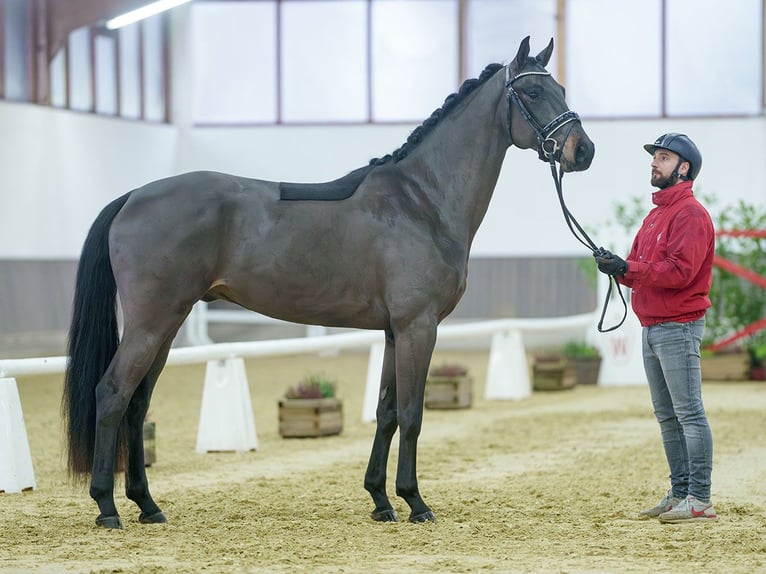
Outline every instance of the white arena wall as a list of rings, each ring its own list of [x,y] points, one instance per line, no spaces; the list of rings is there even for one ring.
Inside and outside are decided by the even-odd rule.
[[[399,147],[416,125],[281,126],[257,127],[195,127],[181,124],[155,125],[102,117],[33,105],[0,102],[0,125],[4,127],[0,145],[0,293],[0,356],[13,357],[63,353],[63,342],[69,319],[75,265],[83,240],[98,211],[113,198],[153,180],[192,170],[207,169],[272,180],[323,181],[333,179]],[[561,215],[548,165],[538,161],[535,152],[510,149],[488,214],[474,241],[468,291],[452,317],[459,319],[560,316],[589,312],[599,303],[571,258],[589,254],[570,234]],[[697,189],[717,195],[721,204],[732,204],[741,199],[754,203],[766,200],[762,159],[766,151],[764,118],[731,119],[586,121],[584,125],[596,144],[596,157],[589,171],[564,176],[564,188],[569,207],[598,243],[620,249],[614,230],[600,228],[613,217],[613,203],[646,193],[646,209],[650,209],[649,157],[640,146],[667,131],[685,131],[697,141],[705,159]],[[250,339],[250,333],[241,333],[239,340]]]
[[[2,224],[0,228],[0,259],[76,259],[92,219],[109,200],[150,181],[186,171],[207,169],[272,180],[321,181],[333,179],[401,146],[415,125],[295,126],[217,128],[181,128],[171,125],[152,125],[30,105],[0,102],[0,124],[4,127],[0,145],[0,170],[2,186]],[[612,218],[614,202],[645,193],[647,211],[650,207],[649,158],[640,145],[667,131],[685,131],[698,143],[705,161],[696,187],[704,194],[714,193],[723,205],[743,199],[749,202],[766,202],[766,175],[761,168],[766,149],[766,126],[763,118],[585,121],[585,126],[596,145],[596,156],[589,171],[564,176],[564,193],[570,209],[587,229],[594,229],[594,240],[606,244],[611,240],[596,229]],[[548,166],[538,160],[533,152],[510,149],[488,213],[473,245],[473,257],[583,256],[583,248],[570,236],[562,218]]]

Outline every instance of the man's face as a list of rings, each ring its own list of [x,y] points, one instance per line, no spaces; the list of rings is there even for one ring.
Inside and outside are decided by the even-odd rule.
[[[670,178],[677,165],[681,156],[673,152],[665,149],[658,148],[655,152],[651,164],[651,183],[653,187],[664,188],[673,185],[679,181],[677,177]],[[679,173],[685,175],[688,170],[689,163],[683,162],[679,168]]]

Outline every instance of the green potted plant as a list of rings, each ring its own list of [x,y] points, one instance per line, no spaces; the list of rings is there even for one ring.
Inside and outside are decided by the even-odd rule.
[[[426,382],[424,403],[426,408],[435,409],[450,409],[467,408],[472,405],[473,395],[473,379],[469,375],[468,370],[465,366],[455,363],[446,363],[431,368]]]
[[[342,413],[342,402],[336,397],[336,382],[321,374],[314,373],[308,375],[296,384],[289,387],[283,399],[278,402],[279,432],[281,436],[286,438],[297,437],[314,437],[340,434],[343,426]]]
[[[573,340],[566,343],[562,348],[562,353],[567,363],[565,376],[573,378],[576,384],[597,384],[602,358],[598,349],[582,340]]]

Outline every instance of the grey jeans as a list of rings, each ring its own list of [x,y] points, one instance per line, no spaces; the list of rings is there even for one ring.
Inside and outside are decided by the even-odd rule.
[[[713,450],[712,435],[703,405],[701,387],[700,348],[705,322],[704,318],[684,323],[668,322],[642,328],[643,360],[655,416],[659,424],[664,448],[670,471],[672,495],[681,498],[691,495],[702,501],[708,501],[710,496]]]

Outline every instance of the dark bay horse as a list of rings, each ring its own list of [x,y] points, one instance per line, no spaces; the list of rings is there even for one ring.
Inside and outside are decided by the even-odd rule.
[[[140,506],[140,523],[166,522],[165,516],[150,495],[144,464],[142,425],[157,378],[165,364],[172,341],[196,301],[224,299],[264,314],[292,322],[385,331],[385,351],[376,416],[377,425],[364,483],[374,502],[373,520],[397,521],[386,491],[386,465],[394,433],[400,431],[396,492],[410,506],[412,523],[436,519],[419,492],[416,471],[416,449],[422,423],[425,384],[439,323],[453,310],[464,292],[470,245],[485,214],[509,146],[534,149],[544,161],[551,153],[565,172],[588,169],[595,151],[576,114],[567,109],[563,89],[545,69],[553,49],[553,41],[535,57],[530,57],[527,37],[510,65],[490,64],[477,79],[467,80],[397,151],[330,183],[286,185],[213,172],[188,173],[149,183],[109,203],[97,217],[84,243],[78,269],[62,409],[67,425],[69,474],[84,479],[91,474],[90,493],[100,509],[96,524],[113,529],[123,527],[114,502],[114,473],[124,467],[127,497]],[[125,328],[119,338],[116,311],[117,295],[122,307]]]

